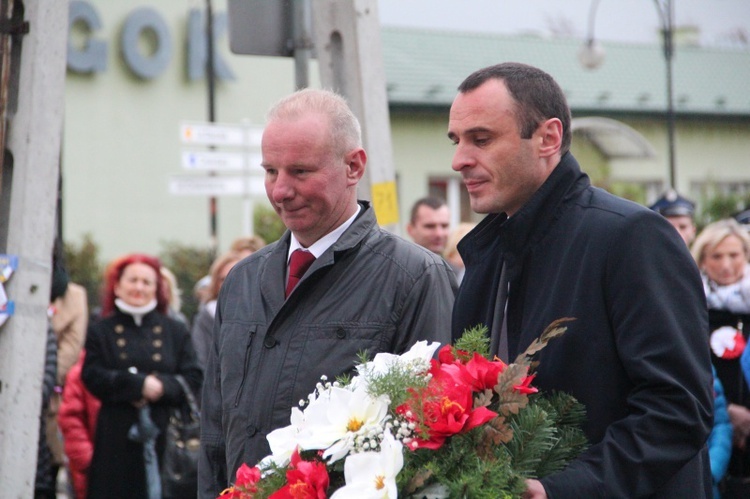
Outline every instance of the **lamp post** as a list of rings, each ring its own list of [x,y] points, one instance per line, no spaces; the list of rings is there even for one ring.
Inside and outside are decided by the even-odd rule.
[[[674,11],[673,0],[653,0],[654,4],[657,9],[662,30],[663,55],[665,60],[666,78],[666,109],[669,179],[670,187],[676,190],[675,118],[673,96],[673,91],[674,23]],[[588,35],[584,45],[578,53],[579,62],[587,69],[595,69],[602,64],[605,56],[604,50],[596,41],[594,37],[594,23],[596,13],[600,0],[592,0],[589,12],[588,27]]]
[[[215,104],[215,83],[214,48],[213,9],[211,0],[206,0],[206,69],[208,112],[208,122],[213,123],[216,121]],[[218,204],[216,196],[209,196],[209,203],[210,246],[211,259],[215,258],[218,250]],[[213,176],[217,174],[212,170],[209,175]]]

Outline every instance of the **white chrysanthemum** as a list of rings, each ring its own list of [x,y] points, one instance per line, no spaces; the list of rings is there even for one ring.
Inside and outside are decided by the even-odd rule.
[[[389,403],[388,397],[384,396],[373,398],[363,389],[349,390],[332,386],[327,397],[322,397],[310,404],[304,412],[304,422],[297,437],[300,448],[304,450],[325,449],[323,458],[330,458],[330,462],[334,462],[344,457],[352,449],[357,435],[364,434],[374,427],[382,428],[387,415]]]
[[[397,491],[396,478],[403,466],[403,445],[394,438],[387,430],[378,452],[364,452],[348,456],[345,461],[344,470],[346,485],[332,494],[331,499],[389,498],[394,499],[398,497]]]

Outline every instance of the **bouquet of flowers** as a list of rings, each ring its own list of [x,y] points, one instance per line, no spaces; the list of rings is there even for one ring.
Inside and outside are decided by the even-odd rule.
[[[561,469],[585,448],[586,440],[579,426],[584,416],[582,406],[567,394],[539,394],[533,386],[532,357],[552,339],[564,333],[563,318],[551,324],[535,342],[511,364],[489,359],[486,327],[467,331],[454,346],[444,345],[433,359],[440,344],[421,341],[401,356],[379,353],[370,361],[362,357],[355,376],[331,382],[323,378],[314,392],[291,411],[290,425],[271,432],[267,437],[272,453],[254,468],[244,465],[237,471],[235,485],[223,492],[220,499],[303,498],[325,499],[368,498],[478,498],[519,497],[525,489],[525,478],[537,478]]]

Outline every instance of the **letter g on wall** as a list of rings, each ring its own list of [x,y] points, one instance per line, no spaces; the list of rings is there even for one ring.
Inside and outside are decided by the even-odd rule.
[[[104,72],[106,68],[107,44],[106,42],[88,37],[84,40],[81,47],[77,46],[73,34],[77,28],[84,32],[91,33],[102,28],[101,19],[93,6],[86,1],[75,0],[70,3],[69,12],[69,35],[67,51],[67,66],[71,71],[79,73],[91,73]]]

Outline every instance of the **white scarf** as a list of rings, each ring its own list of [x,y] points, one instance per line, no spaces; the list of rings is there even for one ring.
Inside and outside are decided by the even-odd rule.
[[[750,313],[750,264],[746,264],[743,276],[738,282],[728,285],[722,286],[710,280],[703,274],[704,289],[709,309],[727,310],[733,313],[743,314]]]
[[[141,326],[143,317],[147,314],[155,309],[157,305],[157,300],[155,299],[151,300],[148,304],[138,307],[130,305],[119,298],[115,299],[115,304],[120,311],[132,316],[136,325]]]

